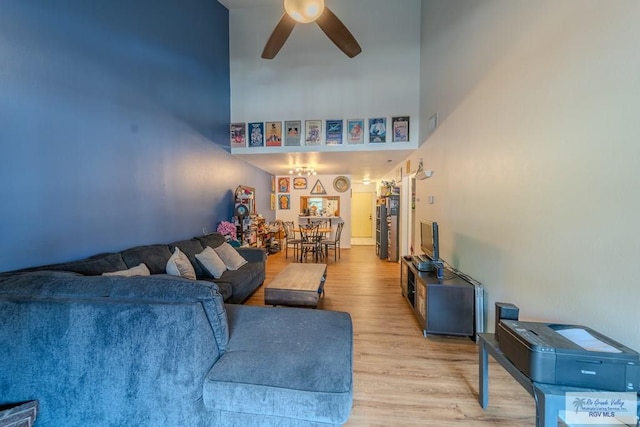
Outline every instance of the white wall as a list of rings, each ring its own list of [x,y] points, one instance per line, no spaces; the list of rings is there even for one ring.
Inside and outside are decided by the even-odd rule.
[[[493,330],[494,301],[512,302],[520,307],[521,319],[585,324],[640,351],[640,284],[639,242],[640,178],[640,129],[637,122],[640,109],[640,2],[633,0],[605,2],[594,0],[540,0],[533,2],[486,0],[482,2],[423,0],[422,88],[423,121],[435,112],[442,112],[440,126],[411,158],[412,163],[423,156],[426,169],[434,169],[434,177],[417,183],[416,219],[428,218],[440,222],[442,258],[484,283],[487,292],[488,330]],[[435,196],[435,204],[427,204],[427,195]]]
[[[399,0],[392,2],[385,0],[327,0],[326,4],[346,25],[362,47],[362,53],[350,60],[326,36],[316,24],[298,24],[280,52],[272,61],[259,58],[264,45],[283,13],[282,7],[268,6],[230,10],[231,120],[237,122],[301,120],[312,119],[364,119],[381,116],[407,115],[411,117],[411,145],[417,148],[419,121],[419,93],[416,89],[420,79],[420,0]],[[350,147],[331,147],[339,151]],[[396,143],[398,148],[408,144]]]
[[[334,179],[341,175],[320,175],[307,177],[307,189],[296,189],[292,188],[293,177],[289,175],[285,176],[291,178],[290,193],[282,193],[290,195],[290,209],[282,210],[278,204],[276,208],[276,219],[284,221],[293,221],[296,226],[299,225],[299,217],[301,210],[300,196],[314,196],[311,192],[318,179],[326,191],[322,196],[340,196],[340,219],[345,222],[341,236],[340,243],[342,248],[350,248],[351,224],[351,189],[344,192],[337,192],[333,186]],[[333,229],[339,221],[335,217],[331,220]],[[276,183],[277,183],[280,176],[276,176]],[[275,195],[280,196],[281,192]],[[349,180],[351,176],[346,176]]]

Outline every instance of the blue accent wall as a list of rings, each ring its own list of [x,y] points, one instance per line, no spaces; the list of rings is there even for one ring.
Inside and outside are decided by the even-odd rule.
[[[228,10],[214,0],[132,0],[126,1],[92,0],[1,0],[0,5],[0,237],[0,271],[76,259],[107,251],[115,251],[139,244],[164,243],[201,234],[204,228],[213,232],[220,221],[232,217],[234,188],[241,184],[256,187],[258,209],[269,220],[270,175],[230,155],[228,131],[230,112]]]

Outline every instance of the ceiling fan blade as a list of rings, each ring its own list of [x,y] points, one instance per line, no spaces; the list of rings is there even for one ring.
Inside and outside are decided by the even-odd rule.
[[[296,24],[295,20],[285,13],[276,26],[269,38],[262,53],[261,57],[265,59],[273,59],[283,46]]]
[[[352,34],[342,22],[326,5],[324,11],[320,17],[315,21],[325,34],[330,38],[332,42],[350,58],[352,58],[359,54],[362,50],[360,46]]]

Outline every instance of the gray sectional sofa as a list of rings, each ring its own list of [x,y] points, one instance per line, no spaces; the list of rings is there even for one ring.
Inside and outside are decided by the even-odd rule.
[[[165,274],[167,262],[176,247],[186,254],[195,270],[197,279],[215,282],[225,301],[229,303],[243,303],[265,280],[266,263],[267,255],[265,250],[261,248],[242,247],[235,249],[249,262],[235,271],[228,270],[218,279],[214,278],[197,260],[195,255],[202,252],[208,246],[214,249],[226,242],[225,237],[217,233],[212,233],[185,240],[178,241],[168,244],[156,244],[133,247],[120,252],[99,254],[86,259],[19,270],[23,272],[47,270],[62,271],[69,271],[91,276],[131,268],[143,263],[147,266],[152,275]]]
[[[294,308],[249,306],[225,303],[217,283],[203,280],[190,280],[164,274],[140,277],[92,276],[59,269],[15,272],[0,275],[0,391],[0,405],[38,399],[40,412],[35,426],[337,426],[346,422],[352,406],[353,338],[351,318],[347,313]],[[118,258],[109,254],[92,258],[118,271]],[[119,254],[125,261],[135,253],[125,251]]]

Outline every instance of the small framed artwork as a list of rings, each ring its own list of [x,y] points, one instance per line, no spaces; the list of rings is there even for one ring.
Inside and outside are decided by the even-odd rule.
[[[282,122],[266,122],[266,146],[282,146]]]
[[[276,191],[276,180],[275,176],[271,176],[271,192],[275,193]]]
[[[341,145],[343,140],[343,120],[326,120],[326,145]]]
[[[246,147],[246,123],[232,123],[230,126],[230,132],[231,148],[237,148]]]
[[[322,120],[305,120],[305,145],[320,145],[322,137]]]
[[[288,194],[281,194],[278,199],[279,203],[279,209],[282,210],[289,210],[290,208],[290,195]]]
[[[392,140],[394,142],[409,142],[409,122],[410,118],[407,116],[399,116],[397,117],[392,117],[392,125],[393,129]]]
[[[294,177],[293,180],[293,189],[299,190],[302,189],[306,189],[307,187],[307,178],[305,177]]]
[[[248,127],[249,133],[249,147],[260,147],[264,146],[264,123],[258,122],[249,123]]]
[[[290,178],[288,177],[280,177],[278,180],[278,192],[281,193],[289,193],[290,191]]]
[[[382,117],[375,118],[369,118],[369,143],[382,143],[386,142],[386,118]]]
[[[326,190],[320,180],[321,179],[318,179],[311,190],[310,194],[315,195],[322,195],[327,194]]]
[[[364,144],[364,119],[351,119],[347,121],[347,140],[349,144]]]
[[[276,195],[275,193],[271,193],[270,196],[270,209],[273,211],[277,210],[276,209]]]
[[[301,136],[301,120],[295,121],[285,121],[285,135],[284,137],[285,141],[284,146],[300,146]]]

